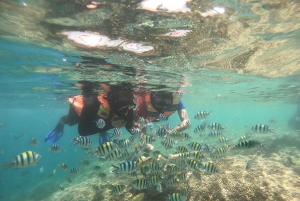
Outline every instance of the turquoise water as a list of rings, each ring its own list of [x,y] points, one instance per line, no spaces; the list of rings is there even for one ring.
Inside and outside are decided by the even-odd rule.
[[[186,5],[192,10],[186,13],[170,12],[153,12],[137,8],[139,1],[112,1],[91,10],[85,7],[91,2],[81,1],[26,2],[5,0],[0,3],[0,95],[0,162],[10,162],[13,157],[26,151],[34,151],[42,156],[37,166],[20,169],[9,169],[0,173],[0,200],[97,200],[101,197],[106,200],[130,200],[129,193],[135,195],[141,192],[145,193],[144,200],[168,200],[168,195],[179,192],[184,186],[183,184],[165,189],[161,195],[153,190],[134,190],[129,184],[124,193],[112,198],[108,185],[117,183],[118,181],[111,172],[111,165],[121,161],[105,162],[72,143],[69,139],[78,136],[77,126],[65,127],[64,136],[57,142],[62,148],[61,153],[55,154],[48,151],[51,145],[44,142],[45,135],[53,129],[60,117],[67,114],[69,108],[68,97],[82,93],[77,85],[79,81],[104,82],[115,84],[124,81],[132,83],[136,90],[144,86],[148,89],[163,89],[173,91],[179,88],[184,94],[182,99],[191,121],[192,128],[184,131],[194,136],[192,140],[214,146],[218,138],[210,138],[193,133],[194,128],[203,122],[192,118],[200,110],[212,111],[212,115],[205,119],[207,124],[217,122],[227,127],[225,134],[231,146],[255,124],[266,124],[275,129],[275,134],[252,134],[251,138],[259,141],[266,145],[266,149],[250,151],[230,151],[222,161],[215,161],[223,172],[218,175],[204,175],[202,185],[198,186],[196,179],[192,178],[190,183],[191,189],[187,200],[215,200],[199,196],[210,184],[227,175],[231,181],[246,181],[261,187],[264,199],[253,197],[248,200],[300,200],[299,183],[298,185],[300,161],[299,128],[291,127],[288,123],[295,113],[300,102],[299,45],[299,1],[274,2],[270,1],[218,1],[206,2],[193,0]],[[138,43],[147,46],[151,46],[155,49],[141,54],[127,50],[123,46],[91,48],[68,39],[61,33],[67,31],[88,31],[110,37],[112,41],[120,39],[127,43]],[[214,14],[206,18],[198,13],[212,9],[215,5],[226,8],[225,14]],[[60,163],[66,163],[69,168],[76,167],[81,169],[80,175],[71,177],[68,172],[57,168]],[[244,170],[244,162],[255,155],[259,155],[253,171],[248,174]],[[188,30],[187,34],[177,38],[162,36],[174,29]],[[166,150],[160,145],[161,139],[157,139],[153,146],[167,156],[176,150]],[[172,128],[181,122],[176,112],[168,120]],[[93,170],[94,165],[101,166],[101,173],[106,173],[109,179],[99,179],[98,173]],[[93,147],[98,146],[98,135],[89,136],[93,142]],[[120,177],[118,182],[129,183],[134,179],[127,177]],[[40,142],[36,147],[30,146],[30,140],[34,137]],[[129,138],[130,134],[122,127],[123,134],[122,138]],[[98,194],[94,199],[84,195],[92,192]],[[79,163],[86,158],[91,164],[86,166]],[[244,200],[242,192],[241,197],[219,200]],[[95,190],[91,184],[101,185],[101,190]],[[292,157],[293,163],[287,165],[288,157]],[[177,144],[185,146],[190,142],[184,141]],[[64,185],[65,191],[59,190],[59,185]],[[72,183],[66,182],[66,177],[71,178]],[[249,175],[257,179],[247,180]],[[270,123],[270,119],[274,119],[277,123]],[[225,192],[217,189],[214,193]],[[76,198],[76,190],[81,190]],[[243,175],[238,178],[234,174]]]

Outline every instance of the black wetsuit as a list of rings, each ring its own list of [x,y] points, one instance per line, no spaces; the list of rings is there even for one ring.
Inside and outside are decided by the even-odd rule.
[[[111,110],[107,118],[102,120],[106,121],[105,122],[105,126],[102,128],[98,128],[96,122],[100,118],[97,113],[100,106],[100,102],[98,100],[98,96],[96,95],[92,95],[86,96],[85,94],[84,99],[84,106],[81,112],[81,115],[79,116],[73,106],[70,103],[70,107],[68,115],[62,117],[62,121],[66,124],[70,126],[72,126],[78,124],[78,132],[81,136],[85,136],[102,133],[113,128],[111,120],[112,119],[114,115],[113,108],[111,108]],[[126,118],[127,123],[124,127],[130,132],[133,126],[133,112],[130,112]],[[121,120],[125,119],[124,118],[116,117],[118,118],[114,118],[114,121]]]

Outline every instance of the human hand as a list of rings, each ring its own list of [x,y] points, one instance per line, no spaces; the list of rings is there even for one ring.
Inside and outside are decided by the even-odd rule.
[[[126,125],[127,121],[123,120],[119,120],[117,121],[113,121],[112,124],[113,127],[118,128],[124,127]]]

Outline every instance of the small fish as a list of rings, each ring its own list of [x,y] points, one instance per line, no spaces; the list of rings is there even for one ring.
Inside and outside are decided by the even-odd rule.
[[[53,144],[49,149],[49,151],[54,152],[52,153],[57,153],[61,152],[62,148],[58,145],[57,144]]]
[[[173,174],[179,171],[179,169],[176,165],[170,164],[172,165],[167,165],[166,170],[167,170],[169,174]]]
[[[182,172],[177,175],[177,176],[179,180],[179,181],[186,182],[188,181],[188,177],[186,172]]]
[[[170,138],[174,140],[182,141],[186,139],[184,135],[181,133],[176,133],[172,132],[172,133],[168,135],[168,138]]]
[[[259,142],[254,140],[250,140],[246,141],[242,141],[232,147],[237,148],[249,148],[258,147],[258,145],[263,145]]]
[[[194,133],[203,133],[205,131],[206,125],[204,122],[203,124],[199,125],[194,129]]]
[[[199,151],[195,151],[190,154],[192,158],[194,158],[196,160],[201,160],[205,158],[203,157],[205,157],[203,153]]]
[[[116,139],[121,137],[122,136],[122,132],[120,128],[115,128],[113,133],[109,133],[110,137],[112,138],[116,138]]]
[[[38,140],[34,137],[30,140],[30,145],[35,146],[37,146],[39,144]]]
[[[106,142],[101,145],[97,147],[97,149],[96,153],[97,153],[103,156],[106,155],[107,155],[113,152],[116,147],[115,143],[111,142]]]
[[[169,195],[169,199],[168,197],[169,201],[186,201],[187,198],[186,197],[181,195],[178,193],[174,193],[171,195]]]
[[[212,163],[211,162],[207,162],[203,164],[203,168],[205,172],[210,174],[215,173],[219,172],[218,171],[217,167]]]
[[[250,170],[256,158],[256,156],[251,159],[247,161],[245,168],[246,170]]]
[[[119,184],[119,185],[112,186],[112,192],[115,193],[120,193],[127,187],[124,185]]]
[[[145,141],[147,143],[151,144],[155,141],[155,137],[153,135],[149,135],[145,134],[143,135],[142,135],[140,139],[141,141]]]
[[[202,147],[201,144],[200,144],[196,142],[192,142],[188,144],[189,148],[193,149],[195,151],[201,151]]]
[[[153,162],[153,160],[150,164],[150,170],[153,172],[159,172],[161,169],[160,165],[156,162]]]
[[[218,137],[224,134],[221,133],[223,132],[217,131],[213,131],[209,133],[208,136],[211,137]]]
[[[138,193],[140,194],[136,195],[132,198],[132,201],[142,201],[143,197],[144,197],[145,193]]]
[[[191,126],[191,121],[188,119],[186,122],[187,129],[190,129],[192,125]]]
[[[269,123],[277,123],[277,120],[271,118],[270,120],[269,118]]]
[[[156,134],[160,137],[165,137],[167,134],[167,130],[164,128],[158,128],[158,131],[157,129]]]
[[[218,142],[222,144],[226,144],[229,140],[229,139],[223,136],[220,136],[218,140]]]
[[[139,128],[134,128],[132,129],[131,130],[131,134],[135,136],[141,136],[141,129]]]
[[[66,181],[69,183],[73,183],[72,182],[70,178],[66,177]]]
[[[81,170],[77,168],[74,168],[70,169],[69,173],[72,175],[77,175],[80,171]]]
[[[64,189],[65,191],[65,189],[63,185],[59,185],[59,189],[63,191]]]
[[[252,126],[251,130],[258,133],[267,133],[269,132],[274,133],[274,131],[275,129],[269,127],[269,126],[262,124],[257,124],[253,126]]]
[[[148,189],[148,184],[147,180],[146,180],[142,178],[138,179],[137,179],[132,182],[133,187],[138,190],[144,189]]]
[[[123,152],[122,153],[121,149],[117,148],[115,148],[111,153],[107,155],[107,159],[111,160],[115,160],[121,157]]]
[[[198,170],[194,170],[192,173],[194,177],[198,179],[199,180],[201,180],[201,172]]]
[[[246,141],[250,139],[250,136],[248,135],[244,135],[239,138],[239,142]]]
[[[207,118],[210,114],[211,116],[211,112],[213,111],[208,112],[206,111],[199,111],[199,113],[198,111],[194,117],[194,119],[199,120]]]
[[[162,193],[163,192],[161,184],[157,184],[156,186],[156,190],[160,193]]]
[[[176,148],[178,152],[183,153],[188,152],[188,149],[186,147],[182,146],[179,146]]]
[[[81,160],[79,163],[82,165],[88,166],[90,164],[88,160]]]
[[[154,184],[158,184],[162,182],[162,180],[161,176],[157,174],[154,174],[150,176],[149,181],[150,183],[156,185]]]
[[[72,143],[73,141],[75,146],[77,144],[82,148],[89,148],[92,144],[92,142],[90,138],[85,136],[81,136],[71,139]]]
[[[41,157],[42,156],[36,153],[37,152],[30,151],[26,151],[14,157],[12,161],[4,163],[5,167],[2,171],[6,170],[10,168],[16,168],[16,169],[20,168],[24,168],[32,166],[36,166]]]
[[[141,157],[143,157],[142,160],[138,161],[137,163],[137,167],[140,167],[148,165],[153,161],[153,157],[147,157],[147,158],[143,156]]]
[[[174,176],[175,175],[170,175],[168,176],[167,176],[166,180],[166,184],[170,186],[172,186],[178,183],[177,177],[176,179]]]
[[[44,171],[44,167],[41,167],[39,171],[41,173],[45,172]]]
[[[189,190],[189,186],[188,185],[182,189],[181,194],[182,196],[187,197]]]
[[[95,165],[93,169],[96,171],[102,170],[101,169],[101,167],[97,165],[96,166]]]
[[[105,127],[106,124],[104,120],[100,118],[100,120],[99,118],[96,122],[97,127],[101,129]]]
[[[163,113],[160,113],[158,117],[158,120],[161,121],[167,121],[168,120],[168,116],[167,118]]]
[[[165,138],[162,142],[161,140],[161,144],[165,147],[166,150],[172,149],[174,144],[178,142],[174,140],[169,138]]]
[[[188,165],[195,170],[199,170],[200,167],[199,166],[198,162],[196,160],[192,159],[188,159],[187,162]]]
[[[118,166],[112,165],[114,169],[115,168],[112,172],[121,173],[130,173],[134,171],[135,171],[135,170],[137,167],[137,163],[134,161],[126,161],[122,163]]]
[[[215,131],[223,131],[227,128],[225,126],[224,128],[221,124],[217,123],[212,123],[208,125],[208,128]]]
[[[59,165],[59,168],[65,171],[68,169],[67,165],[64,163],[63,163]]]
[[[133,138],[118,140],[120,141],[116,141],[116,139],[112,142],[114,142],[121,148],[125,149],[129,148],[132,144],[134,140],[134,137],[132,136]]]
[[[187,140],[191,140],[192,138],[192,136],[190,134],[186,133],[181,133],[185,138]]]

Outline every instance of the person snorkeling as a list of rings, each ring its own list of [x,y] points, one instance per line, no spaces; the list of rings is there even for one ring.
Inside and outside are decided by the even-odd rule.
[[[180,124],[175,127],[173,131],[177,132],[181,132],[188,128],[190,124],[189,118],[186,110],[184,105],[181,100],[181,94],[177,92],[155,91],[154,92],[144,91],[136,96],[136,101],[138,105],[136,112],[136,116],[141,117],[150,121],[155,122],[168,119],[168,117],[177,111],[180,119],[181,120]]]
[[[45,142],[50,143],[56,142],[63,134],[65,125],[72,126],[78,124],[78,132],[80,136],[86,136],[96,134],[100,134],[99,143],[100,144],[110,141],[109,136],[106,131],[117,127],[119,128],[124,126],[129,132],[133,127],[133,110],[136,106],[133,100],[133,93],[130,85],[126,83],[121,85],[113,86],[105,84],[104,87],[110,91],[106,92],[101,92],[100,94],[84,93],[80,95],[69,97],[70,106],[68,115],[62,116],[54,129],[50,133],[45,136]]]

